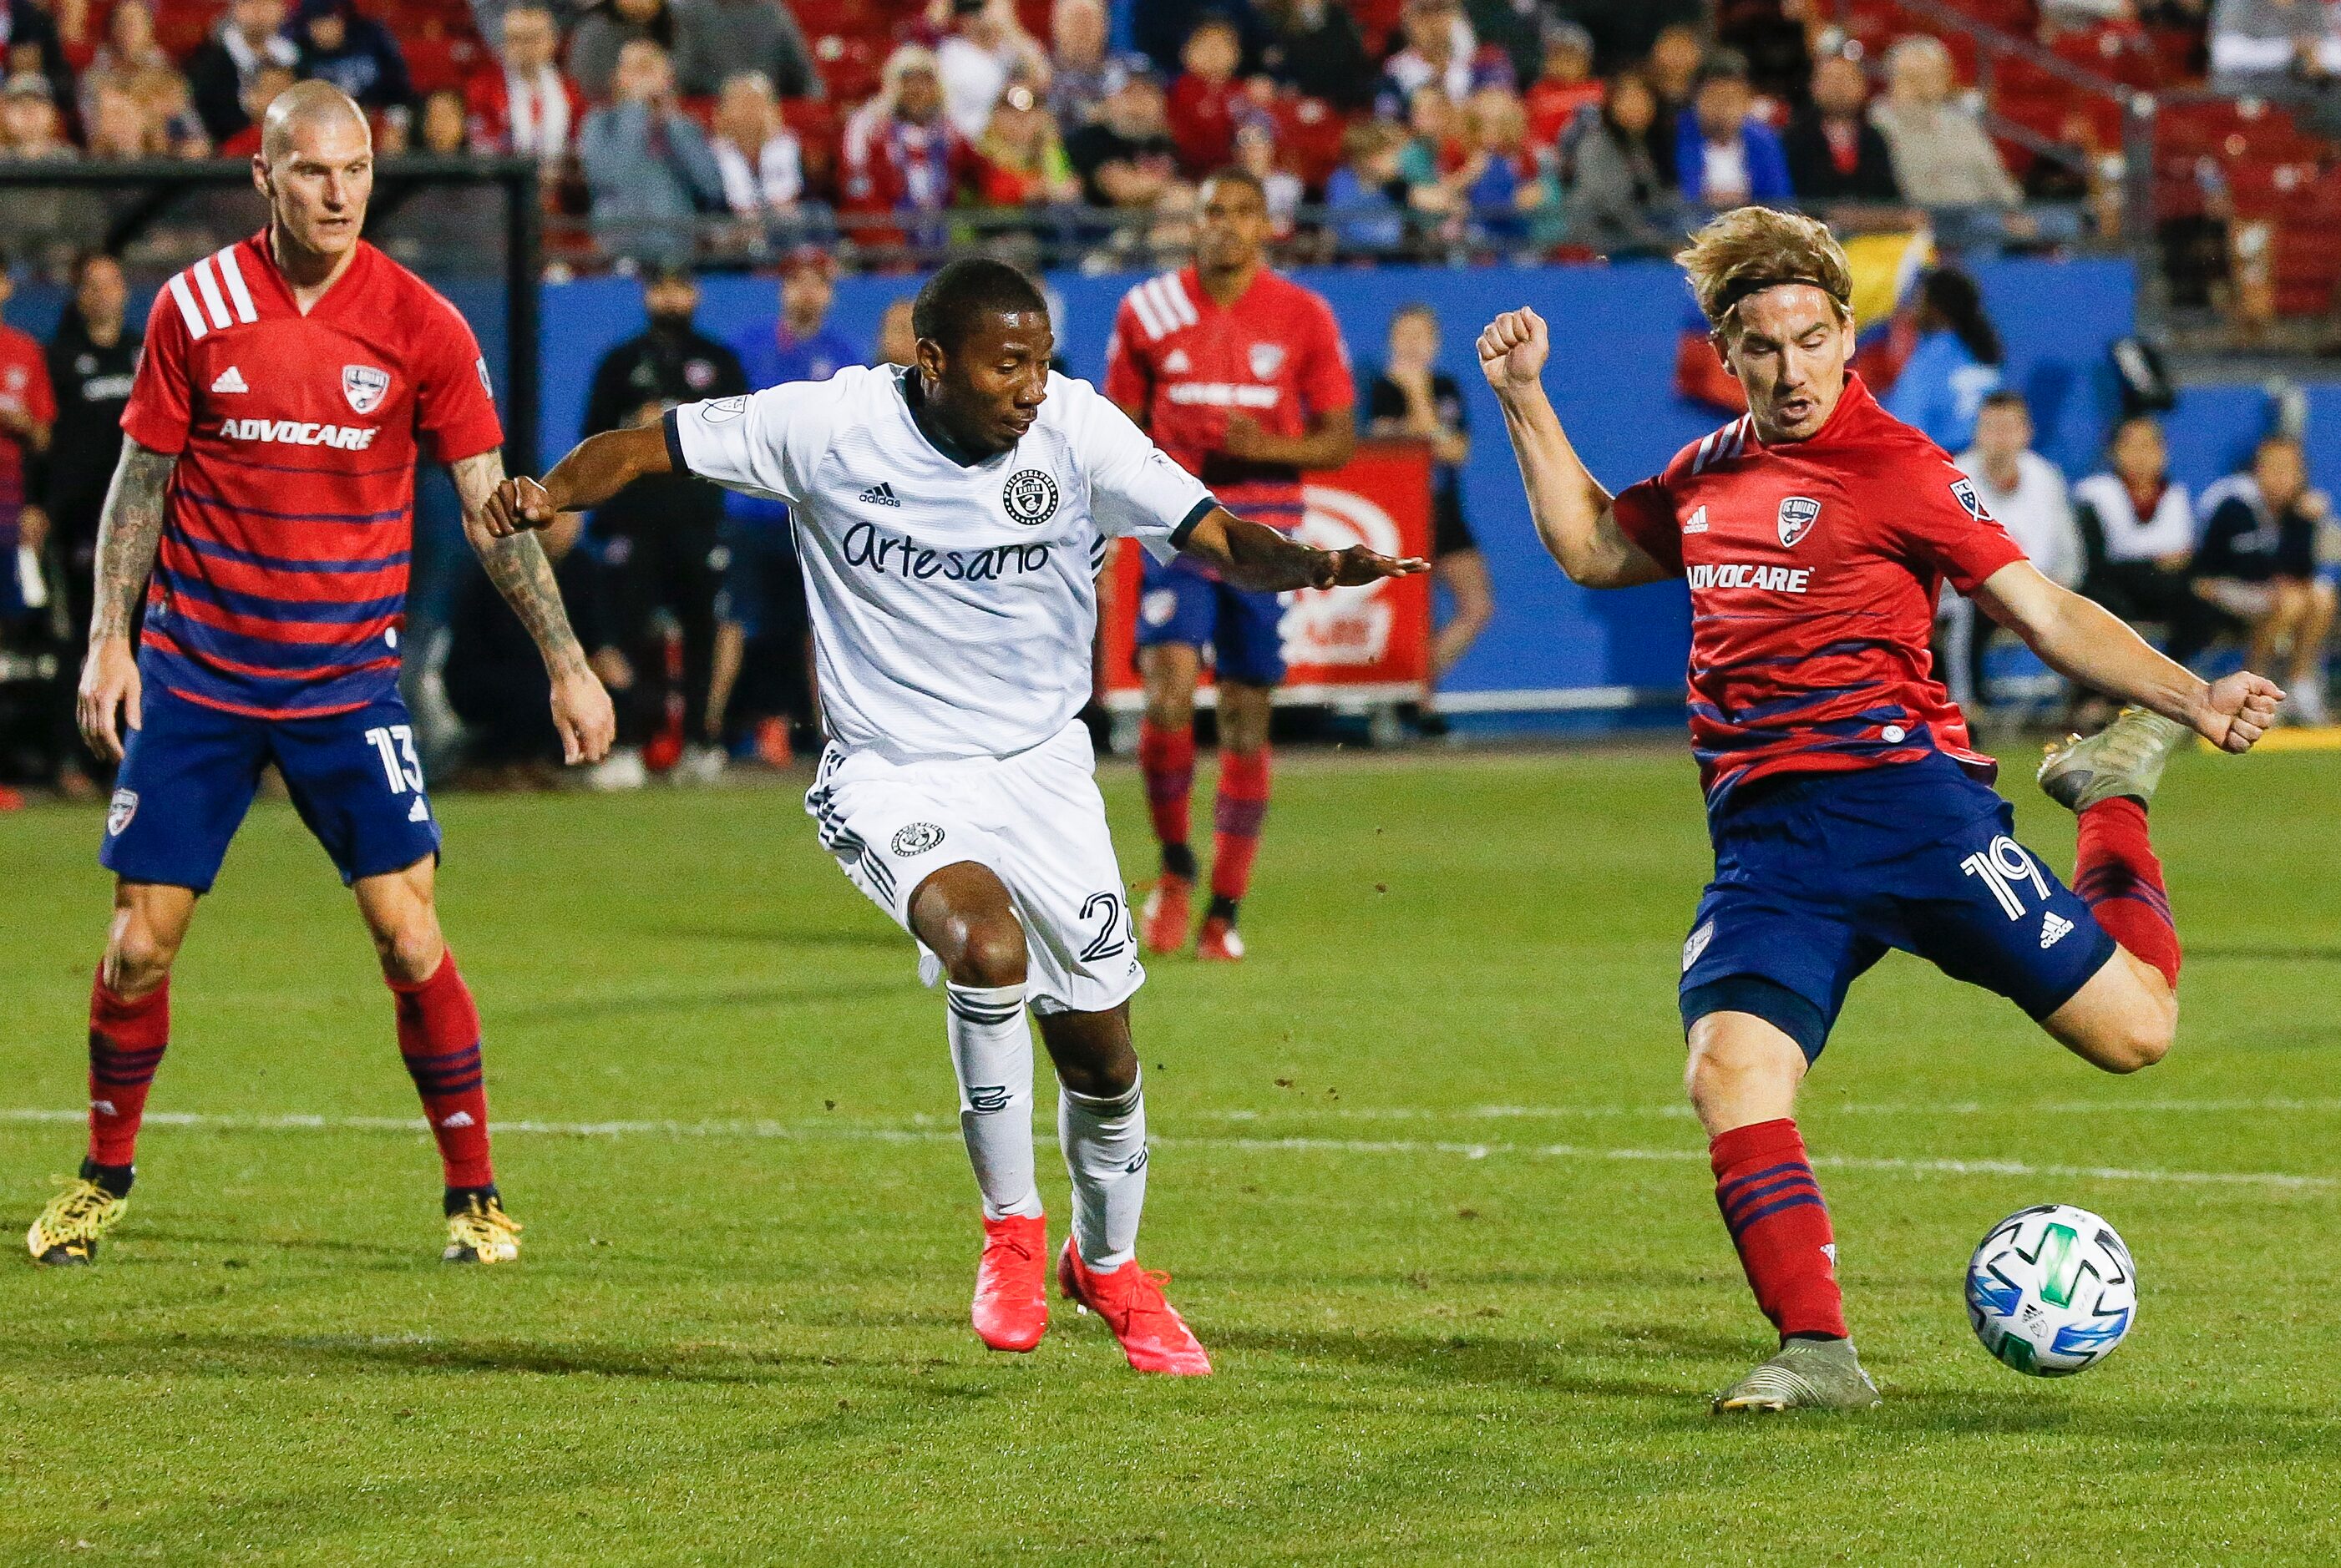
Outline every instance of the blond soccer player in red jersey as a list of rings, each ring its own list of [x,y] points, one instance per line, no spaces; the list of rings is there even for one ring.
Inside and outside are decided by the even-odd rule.
[[[1532,310],[1500,315],[1479,338],[1481,365],[1501,404],[1541,539],[1573,581],[1599,589],[1686,578],[1693,610],[1689,709],[1718,861],[1684,948],[1679,998],[1689,1042],[1688,1090],[1709,1139],[1718,1204],[1758,1305],[1782,1337],[1779,1351],[1714,1399],[1717,1410],[1868,1406],[1879,1398],[1847,1334],[1830,1219],[1793,1117],[1798,1086],[1823,1047],[1852,981],[1893,947],[2010,997],[2066,1047],[2108,1072],[2131,1073],[2162,1058],[2176,1034],[2179,946],[2145,814],[2171,750],[2191,733],[2241,753],[2272,724],[2281,690],[2249,671],[2208,683],[2162,656],[2110,612],[2048,581],[2023,557],[1938,447],[1881,411],[1849,365],[1855,334],[1847,259],[1824,225],[1800,216],[1746,206],[1711,222],[1679,257],[1750,412],[1681,452],[1660,474],[1612,496],[1577,458],[1541,386],[1551,337]],[[1932,669],[1928,641],[1939,584],[1947,580],[2066,677],[2135,705],[2102,733],[2051,749],[2038,781],[2080,820],[2077,862],[2070,889],[2013,837],[2013,816]]]

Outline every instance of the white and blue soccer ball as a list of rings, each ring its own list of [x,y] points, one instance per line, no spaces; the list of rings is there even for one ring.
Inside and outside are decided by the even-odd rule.
[[[2088,1211],[2067,1205],[2043,1205],[2021,1209],[1993,1226],[1976,1249],[1967,1269],[1966,1299],[1973,1329],[1985,1349],[2007,1366],[2032,1376],[2062,1376],[2087,1370],[2117,1349],[2137,1319],[2137,1275],[2127,1245],[2107,1221]]]

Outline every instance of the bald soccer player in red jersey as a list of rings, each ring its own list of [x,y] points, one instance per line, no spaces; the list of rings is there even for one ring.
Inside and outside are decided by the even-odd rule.
[[[391,991],[398,1044],[440,1149],[448,1263],[498,1263],[516,1258],[518,1226],[503,1208],[490,1159],[478,1012],[438,925],[434,888],[440,838],[398,683],[418,456],[449,465],[481,562],[533,637],[550,673],[552,715],[573,762],[605,752],[614,728],[610,700],[587,666],[539,545],[486,533],[481,510],[503,477],[501,428],[473,334],[451,303],[360,238],[373,180],[373,149],[364,113],[335,87],[306,81],[267,107],[252,178],[271,206],[267,228],[175,273],[157,296],[123,427],[126,437],[101,520],[93,624],[78,700],[81,732],[99,757],[121,761],[100,859],[117,877],[109,938],[91,991],[89,1146],[79,1174],[27,1231],[28,1253],[44,1265],[87,1265],[125,1210],[144,1107],[168,1040],[171,968],[268,765],[279,769],[301,818],[350,885]],[[146,607],[140,648],[131,647],[131,609],[143,592]]]
[[[1250,174],[1229,170],[1204,183],[1194,265],[1151,279],[1129,292],[1116,316],[1102,390],[1170,456],[1243,516],[1290,532],[1302,522],[1302,471],[1340,468],[1355,450],[1354,383],[1338,325],[1324,298],[1266,268],[1263,251],[1271,229],[1260,185]],[[1204,646],[1213,652],[1220,749],[1210,904],[1196,943],[1200,959],[1236,961],[1245,950],[1236,928],[1270,798],[1269,728],[1273,690],[1282,678],[1281,596],[1248,591],[1218,581],[1209,568],[1185,559],[1146,566],[1135,633],[1147,699],[1139,756],[1161,857],[1161,875],[1141,911],[1141,938],[1152,952],[1184,948],[1198,866],[1188,839],[1194,754],[1192,710]]]
[[[1693,606],[1689,708],[1718,862],[1684,948],[1679,999],[1689,1043],[1688,1089],[1709,1138],[1718,1202],[1759,1306],[1781,1335],[1780,1350],[1714,1400],[1718,1411],[1867,1406],[1879,1398],[1848,1338],[1836,1272],[1837,1240],[1793,1116],[1797,1087],[1822,1047],[1853,980],[1894,947],[2011,998],[2067,1048],[2107,1071],[2130,1073],[2161,1059],[2176,1033],[2179,945],[2145,816],[2169,753],[2191,733],[2240,753],[2271,725],[2281,691],[2254,673],[2207,682],[2157,652],[2111,613],[2051,582],[2028,562],[1938,447],[1884,412],[1848,365],[1855,336],[1845,255],[1818,222],[1751,206],[1717,218],[1679,257],[1750,412],[1682,451],[1659,475],[1611,497],[1574,454],[1541,385],[1550,336],[1533,311],[1507,313],[1482,333],[1479,357],[1504,412],[1541,538],[1573,581],[1600,589],[1686,578]],[[2050,749],[2039,782],[2080,819],[2077,864],[2070,890],[2012,836],[2012,811],[1988,785],[1995,772],[1933,673],[1928,642],[1939,585],[1947,580],[2071,680],[2137,705],[2098,735]]]

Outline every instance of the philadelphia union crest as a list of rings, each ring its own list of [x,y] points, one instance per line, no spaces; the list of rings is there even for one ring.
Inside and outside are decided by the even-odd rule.
[[[1052,477],[1037,468],[1018,471],[1008,481],[1002,491],[1003,505],[1011,520],[1027,526],[1039,526],[1052,517],[1059,504],[1059,488]]]
[[[380,404],[390,385],[390,376],[384,370],[366,365],[345,365],[343,370],[343,388],[346,400],[356,413],[364,415],[371,412]]]
[[[917,822],[902,828],[892,839],[892,850],[897,857],[907,858],[923,853],[940,844],[945,837],[944,829],[936,824],[926,822]]]
[[[1792,547],[1808,533],[1817,520],[1821,506],[1818,501],[1807,497],[1790,496],[1780,501],[1778,516],[1778,533],[1783,547]]]

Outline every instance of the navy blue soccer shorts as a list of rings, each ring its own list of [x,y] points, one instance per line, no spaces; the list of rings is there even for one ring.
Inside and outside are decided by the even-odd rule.
[[[2057,1010],[2115,955],[2116,947],[2086,904],[2012,836],[2013,809],[1991,789],[1938,753],[1913,763],[1757,781],[1726,801],[1709,821],[1717,863],[1684,948],[1680,993],[1686,1030],[1707,1012],[1750,1011],[1784,1028],[1812,1059],[1819,1054],[1853,981],[1893,948],[1924,958],[1953,978],[2007,996],[2037,1021]]]
[[[1138,648],[1172,644],[1212,649],[1217,679],[1271,687],[1281,681],[1285,672],[1280,630],[1284,607],[1279,593],[1240,590],[1215,580],[1183,558],[1162,563],[1147,558],[1135,630]]]
[[[264,766],[276,764],[300,817],[331,858],[345,882],[402,869],[439,851],[441,833],[426,796],[408,711],[394,692],[358,710],[317,718],[264,719],[229,712],[178,696],[150,679],[144,687],[142,728],[130,731],[99,858],[104,866],[125,879],[210,890],[230,842],[248,810]]]

